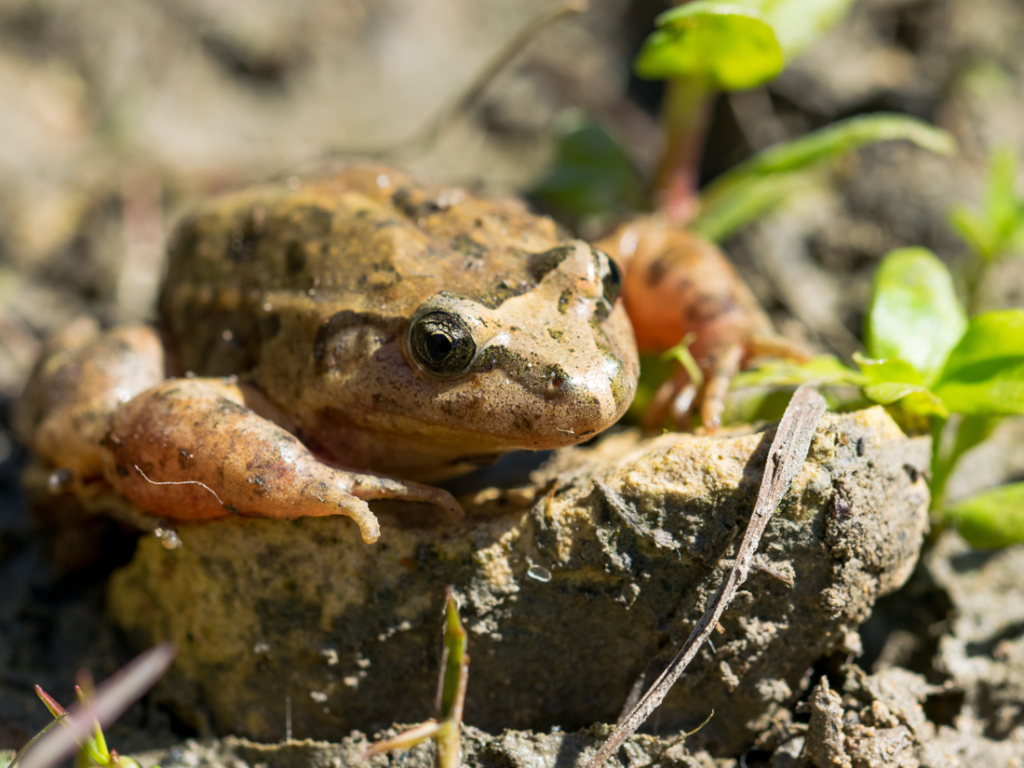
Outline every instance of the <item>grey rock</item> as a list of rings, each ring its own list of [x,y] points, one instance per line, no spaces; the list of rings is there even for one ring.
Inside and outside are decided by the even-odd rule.
[[[239,518],[179,527],[182,548],[167,551],[154,536],[143,539],[133,562],[114,576],[109,593],[110,613],[140,648],[169,637],[179,645],[179,658],[160,695],[197,727],[270,741],[284,737],[287,701],[296,737],[331,738],[351,729],[378,730],[396,722],[417,722],[432,715],[444,587],[453,584],[469,634],[470,674],[465,721],[495,734],[505,728],[574,730],[596,722],[613,722],[638,677],[653,678],[686,638],[722,579],[752,508],[772,431],[709,438],[672,434],[644,441],[631,431],[607,438],[592,449],[565,451],[535,473],[532,486],[505,491],[485,490],[466,500],[470,518],[459,527],[431,525],[433,511],[400,504],[378,508],[385,528],[380,543],[364,546],[350,521],[338,517],[284,523]],[[687,743],[717,755],[737,754],[801,693],[816,658],[846,648],[877,597],[898,588],[913,568],[927,523],[928,441],[906,438],[881,409],[824,417],[806,463],[766,531],[759,562],[714,636],[658,712],[662,731],[696,728],[714,709],[718,714]]]

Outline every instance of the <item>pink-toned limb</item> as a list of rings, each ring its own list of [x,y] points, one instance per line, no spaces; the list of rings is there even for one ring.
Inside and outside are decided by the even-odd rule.
[[[675,376],[661,384],[651,400],[643,417],[643,425],[647,430],[656,431],[662,428],[667,420],[671,420],[674,425],[682,429],[687,429],[690,424],[690,414],[694,403],[700,392],[699,386],[693,382],[685,368],[681,368]]]
[[[772,336],[756,335],[749,340],[746,360],[751,360],[755,358],[782,358],[800,362],[806,362],[811,359],[811,355],[805,347],[796,342],[781,336]]]
[[[156,332],[148,326],[128,326],[100,333],[94,320],[83,318],[73,323],[49,341],[42,357],[33,372],[17,409],[17,427],[21,437],[34,451],[57,467],[70,470],[80,478],[99,476],[102,470],[99,445],[109,426],[113,414],[120,405],[163,379],[164,371],[163,350]]]
[[[745,355],[743,347],[737,345],[728,347],[720,354],[715,356],[712,364],[707,372],[707,378],[700,407],[703,427],[712,432],[720,427],[726,399],[731,382],[739,372]]]
[[[659,389],[645,423],[660,427],[667,418],[684,427],[693,409],[699,407],[704,428],[710,431],[719,428],[730,381],[755,357],[772,356],[803,360],[809,356],[799,345],[775,334],[769,319],[746,284],[716,245],[673,223],[667,217],[654,215],[626,223],[597,243],[624,267],[623,294],[641,352],[652,353],[667,351],[689,336],[688,351],[703,373],[703,384],[694,383],[684,369]]]
[[[337,469],[319,461],[296,437],[246,407],[246,390],[232,380],[173,379],[147,390],[117,411],[103,446],[104,475],[117,490],[154,515],[177,520],[205,520],[234,514],[283,519],[341,514],[351,517],[359,527],[363,540],[370,544],[379,537],[379,524],[364,499],[397,498],[431,501],[453,512],[462,510],[449,494],[425,486]]]

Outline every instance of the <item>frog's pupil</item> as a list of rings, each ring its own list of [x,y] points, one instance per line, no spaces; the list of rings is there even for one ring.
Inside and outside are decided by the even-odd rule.
[[[452,340],[446,335],[439,333],[434,333],[429,336],[426,343],[430,356],[437,360],[443,360],[451,351],[453,347]]]

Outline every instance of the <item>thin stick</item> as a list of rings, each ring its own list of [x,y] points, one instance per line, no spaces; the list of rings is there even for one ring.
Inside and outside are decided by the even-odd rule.
[[[491,84],[508,66],[515,57],[519,55],[528,43],[547,27],[565,18],[584,13],[588,8],[587,0],[567,0],[535,18],[504,46],[500,52],[470,84],[455,102],[447,106],[431,121],[420,135],[412,138],[409,145],[430,147],[445,130],[459,118],[469,113],[478,103],[484,93]]]
[[[523,50],[528,43],[547,27],[563,19],[586,12],[588,8],[588,0],[565,0],[532,20],[512,38],[459,95],[456,99],[446,105],[424,126],[405,138],[394,143],[383,146],[357,148],[345,147],[328,152],[325,157],[344,156],[359,156],[388,160],[403,152],[419,152],[430,148],[451,125],[471,112],[494,81]]]
[[[677,655],[628,715],[622,719],[616,729],[585,768],[599,768],[618,747],[648,719],[709,637],[739,588],[746,580],[761,537],[771,516],[802,467],[818,424],[826,409],[826,402],[812,386],[804,385],[796,391],[781,420],[770,448],[757,500],[734,563],[700,620]]]

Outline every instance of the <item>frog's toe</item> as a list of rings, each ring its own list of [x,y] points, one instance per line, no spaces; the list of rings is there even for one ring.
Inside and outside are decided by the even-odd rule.
[[[465,512],[457,500],[448,492],[442,489],[422,484],[374,474],[358,474],[353,476],[348,492],[360,499],[375,499],[394,498],[409,501],[418,501],[433,504],[444,509],[452,519],[459,520],[465,517]]]

